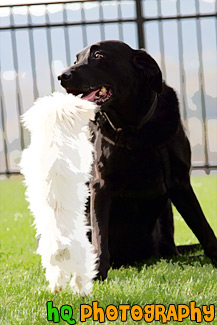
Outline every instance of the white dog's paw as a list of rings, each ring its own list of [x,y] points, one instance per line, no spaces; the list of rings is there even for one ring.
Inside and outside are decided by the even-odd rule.
[[[68,280],[69,282],[69,278],[64,271],[64,270],[57,265],[51,265],[50,263],[50,265],[46,267],[46,278],[49,283],[48,289],[53,293],[56,293],[64,289],[67,283]]]
[[[62,291],[63,287],[62,286],[57,284],[57,283],[53,284],[50,284],[48,287],[48,288],[51,292],[52,293],[57,293],[61,291]]]
[[[85,276],[83,278],[75,273],[70,282],[70,286],[75,294],[76,292],[82,296],[89,295],[92,289],[92,282],[90,279],[88,282]]]
[[[82,278],[75,273],[70,282],[70,286],[72,289],[74,293],[81,293],[82,285]]]

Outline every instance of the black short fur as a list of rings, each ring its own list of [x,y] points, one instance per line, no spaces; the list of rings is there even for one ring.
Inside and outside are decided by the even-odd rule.
[[[171,203],[172,201],[188,225],[197,237],[204,249],[206,254],[214,260],[217,260],[217,240],[203,213],[191,186],[189,174],[191,165],[191,153],[190,146],[181,122],[177,97],[175,91],[163,82],[161,72],[155,60],[143,50],[134,50],[124,43],[117,41],[106,41],[92,45],[78,54],[76,64],[63,73],[59,78],[63,87],[74,94],[83,93],[87,94],[100,87],[105,86],[112,91],[112,96],[102,104],[99,111],[91,125],[93,132],[93,139],[96,151],[91,185],[90,210],[92,230],[92,241],[99,257],[99,277],[106,278],[108,269],[112,263],[117,266],[140,261],[152,255],[166,256],[179,254],[174,242],[174,230]]]

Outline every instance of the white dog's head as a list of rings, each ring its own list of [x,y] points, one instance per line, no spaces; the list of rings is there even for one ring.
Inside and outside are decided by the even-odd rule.
[[[93,103],[86,100],[81,99],[80,96],[75,96],[71,94],[64,94],[56,92],[49,96],[44,97],[37,100],[31,108],[21,117],[24,127],[30,131],[33,137],[36,132],[37,136],[38,136],[46,131],[47,135],[49,133],[49,129],[52,130],[54,125],[58,125],[65,130],[74,130],[75,134],[79,134],[84,126],[88,125],[89,120],[94,119],[95,111],[97,105]]]

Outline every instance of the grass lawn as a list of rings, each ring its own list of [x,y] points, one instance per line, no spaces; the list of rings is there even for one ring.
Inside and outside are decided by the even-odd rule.
[[[53,306],[60,307],[67,304],[73,307],[73,317],[80,325],[80,304],[87,304],[92,305],[92,301],[98,301],[100,307],[105,308],[111,304],[117,307],[122,304],[137,305],[142,306],[143,312],[146,304],[163,304],[167,309],[170,304],[188,304],[192,301],[196,301],[196,306],[209,305],[214,304],[217,308],[217,269],[214,268],[209,259],[203,256],[193,260],[186,257],[181,257],[166,261],[157,259],[150,260],[144,265],[116,270],[110,270],[107,281],[95,283],[92,296],[83,298],[73,294],[67,289],[55,295],[48,292],[44,274],[40,264],[40,258],[35,254],[36,248],[35,231],[32,225],[33,219],[27,208],[27,204],[24,199],[24,186],[20,180],[11,179],[0,182],[0,324],[55,324],[47,321],[46,302],[52,300]],[[217,235],[217,176],[193,177],[192,183],[208,220]],[[175,235],[177,244],[188,244],[197,242],[195,237],[175,210]],[[139,317],[134,314],[133,318],[138,320],[133,321],[130,311],[128,311],[126,324],[146,323],[144,319],[139,321]],[[189,318],[183,319],[183,324],[197,323]],[[91,317],[87,320],[87,324],[100,324]],[[178,323],[175,317],[164,323],[174,324]],[[119,312],[119,318],[113,323],[122,324]],[[112,320],[108,321],[105,317],[105,324],[112,324]],[[217,317],[210,324],[217,324]],[[60,324],[67,324],[67,322],[60,319]],[[150,324],[159,324],[159,321],[154,321]],[[166,320],[160,317],[160,323]]]

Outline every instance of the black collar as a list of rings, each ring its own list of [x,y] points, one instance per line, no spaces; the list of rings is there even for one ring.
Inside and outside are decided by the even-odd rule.
[[[150,121],[154,114],[155,113],[158,102],[158,97],[157,93],[156,93],[153,101],[147,113],[146,114],[141,120],[138,126],[129,126],[121,128],[116,128],[106,113],[100,110],[98,112],[101,119],[96,119],[97,123],[102,127],[105,122],[109,122],[108,123],[112,129],[114,134],[112,138],[114,138],[114,140],[111,139],[104,135],[103,136],[104,139],[111,144],[115,146],[115,145],[120,146],[126,148],[130,150],[134,147],[133,146],[131,142],[137,138],[138,132],[144,125]],[[129,141],[130,139],[131,137],[131,141]]]
[[[146,123],[150,121],[154,114],[157,106],[158,101],[158,97],[156,92],[155,95],[155,96],[153,101],[146,115],[143,117],[138,126],[132,126],[128,127],[128,126],[124,128],[116,128],[115,126],[110,119],[107,114],[107,113],[100,110],[99,113],[104,116],[106,120],[107,120],[111,127],[114,131],[119,132],[123,131],[125,128],[129,129],[129,128],[137,130],[140,130]]]
[[[158,96],[156,92],[155,95],[155,96],[151,106],[149,109],[147,113],[140,122],[138,126],[138,129],[141,129],[146,123],[150,121],[154,114],[155,113],[158,102]]]

